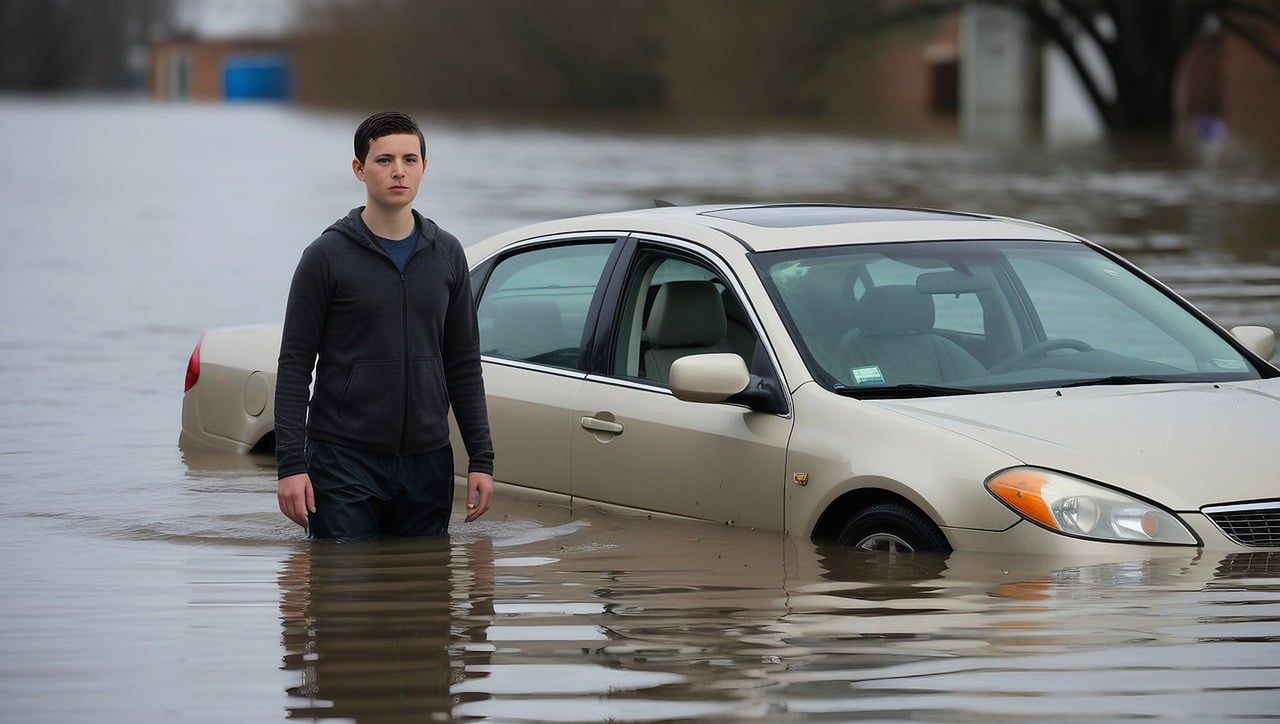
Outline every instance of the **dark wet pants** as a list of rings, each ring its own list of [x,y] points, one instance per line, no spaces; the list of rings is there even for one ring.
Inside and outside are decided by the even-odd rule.
[[[371,453],[324,441],[305,438],[304,456],[315,495],[316,512],[309,514],[308,537],[315,539],[351,541],[393,536],[446,536],[453,500],[454,487],[452,451],[449,445],[421,454],[400,456]]]

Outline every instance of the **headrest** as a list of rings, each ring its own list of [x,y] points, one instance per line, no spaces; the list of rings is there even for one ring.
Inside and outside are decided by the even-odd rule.
[[[723,302],[712,281],[671,281],[661,285],[654,302],[646,329],[650,343],[655,347],[709,346],[720,342],[726,334],[727,325]]]
[[[931,296],[917,292],[914,285],[889,285],[870,289],[859,301],[856,310],[857,327],[865,334],[909,334],[933,329],[935,317],[934,303]]]

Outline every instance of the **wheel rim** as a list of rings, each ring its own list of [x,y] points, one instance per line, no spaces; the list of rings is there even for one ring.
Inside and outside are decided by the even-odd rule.
[[[903,552],[914,552],[914,547],[902,538],[892,534],[883,532],[869,535],[863,538],[855,547],[862,550],[877,552],[888,552],[892,553]]]

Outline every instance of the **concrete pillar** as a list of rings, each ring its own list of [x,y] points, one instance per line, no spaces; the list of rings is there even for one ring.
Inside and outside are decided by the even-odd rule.
[[[969,4],[962,9],[960,23],[960,95],[961,129],[964,137],[978,140],[1018,142],[1034,133],[1034,122],[1038,107],[1038,56],[1024,20],[1016,12],[997,7]]]

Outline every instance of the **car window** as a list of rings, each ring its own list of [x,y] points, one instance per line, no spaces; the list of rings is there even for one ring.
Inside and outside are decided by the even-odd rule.
[[[1102,253],[1083,244],[1027,241],[972,241],[865,244],[757,253],[751,257],[816,380],[837,391],[884,396],[1035,389],[1069,384],[1193,382],[1257,379],[1260,373],[1218,333],[1161,290]]]
[[[1092,264],[1080,264],[1076,259],[1051,257],[1033,258],[1017,253],[1009,255],[1009,262],[1025,288],[1048,339],[1065,338],[1080,340],[1096,348],[1106,349],[1119,354],[1171,365],[1187,371],[1197,371],[1196,360],[1190,349],[1140,313],[1137,306],[1124,303],[1114,292],[1106,291],[1089,279],[1116,281],[1124,278],[1102,257]]]
[[[498,262],[483,290],[477,312],[481,353],[485,355],[568,368],[576,368],[588,311],[613,245],[609,242],[579,244],[540,248],[515,254]]]
[[[648,250],[639,255],[626,280],[612,353],[611,374],[666,387],[671,363],[685,355],[722,352],[737,352],[748,365],[757,339],[739,299],[714,271],[688,259]]]

